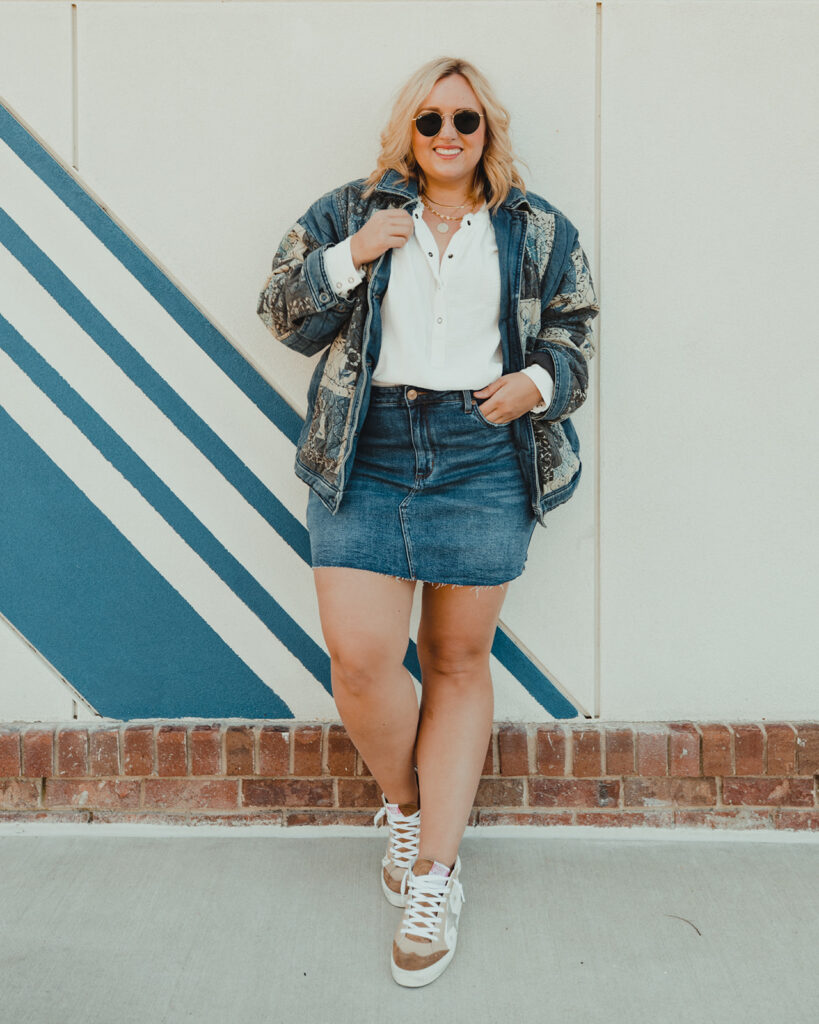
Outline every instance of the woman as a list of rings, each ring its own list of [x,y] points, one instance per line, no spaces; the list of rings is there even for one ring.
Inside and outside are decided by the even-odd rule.
[[[573,225],[544,199],[525,191],[509,145],[508,116],[481,73],[468,62],[442,57],[413,74],[395,102],[375,171],[320,198],[283,238],[257,312],[279,341],[309,356],[326,348],[309,384],[307,417],[298,445],[295,472],[310,485],[307,516],[321,624],[330,655],[333,695],[347,731],[379,785],[390,835],[380,881],[388,901],[405,909],[392,946],[392,975],[401,986],[424,986],[442,973],[453,957],[463,893],[458,852],[485,760],[494,716],[489,653],[508,583],[522,573],[534,525],[572,495],[580,475],[577,437],[568,417],[586,398],[596,300],[587,262]],[[423,674],[420,710],[411,676],[404,665],[415,585],[424,584],[417,651]]]

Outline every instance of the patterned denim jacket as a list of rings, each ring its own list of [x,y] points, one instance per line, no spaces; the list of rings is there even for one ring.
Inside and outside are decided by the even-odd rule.
[[[308,390],[308,413],[297,444],[295,473],[311,486],[332,513],[338,510],[354,457],[358,434],[369,404],[372,371],[378,358],[381,341],[381,303],[389,281],[391,249],[365,268],[365,278],[346,299],[335,294],[324,266],[325,249],[357,231],[376,209],[409,207],[417,201],[417,183],[404,183],[395,171],[387,171],[369,197],[363,198],[363,178],[347,184],[319,198],[286,234],[274,258],[271,273],[260,295],[257,312],[277,340],[308,357],[326,349],[315,369]],[[537,361],[548,368],[554,379],[554,395],[548,408],[540,414],[527,413],[512,422],[516,446],[537,520],[545,525],[545,513],[572,497],[581,473],[578,437],[568,416],[586,399],[589,361],[595,352],[590,323],[599,312],[592,277],[575,228],[561,212],[537,195],[514,188],[492,215],[501,269],[501,306],[499,319],[504,375]]]

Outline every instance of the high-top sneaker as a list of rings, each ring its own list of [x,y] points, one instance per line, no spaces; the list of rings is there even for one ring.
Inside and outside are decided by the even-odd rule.
[[[432,859],[419,859],[411,864],[402,887],[407,890],[407,900],[402,920],[394,938],[391,963],[392,976],[398,984],[409,987],[420,987],[433,981],[444,971],[453,958],[457,941],[459,917],[465,898],[459,878],[461,864],[458,856],[449,876],[443,878]]]
[[[389,826],[389,837],[386,854],[382,860],[381,885],[387,899],[393,906],[404,906],[406,897],[402,889],[402,883],[411,862],[417,857],[420,827],[420,811],[417,804],[413,803],[394,805],[389,804],[382,792],[383,807],[374,816],[374,824],[378,825],[385,815]]]

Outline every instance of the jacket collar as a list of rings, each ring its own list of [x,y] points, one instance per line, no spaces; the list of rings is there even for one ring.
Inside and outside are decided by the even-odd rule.
[[[398,195],[406,200],[417,199],[418,195],[417,181],[411,179],[406,183],[396,170],[389,169],[382,176],[376,186],[376,191],[386,192]],[[502,203],[501,208],[515,209],[522,206],[529,208],[528,202],[524,193],[513,185]]]

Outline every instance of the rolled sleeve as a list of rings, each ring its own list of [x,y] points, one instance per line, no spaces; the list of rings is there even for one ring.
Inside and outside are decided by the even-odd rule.
[[[351,237],[348,237],[341,242],[326,249],[324,255],[324,265],[326,274],[336,295],[342,298],[347,298],[349,294],[364,278],[364,274],[360,269],[356,268],[351,255]]]
[[[536,413],[545,412],[551,403],[554,390],[554,382],[552,377],[545,368],[537,364],[532,364],[521,371],[531,379],[540,392],[542,401],[535,406],[530,411]]]

